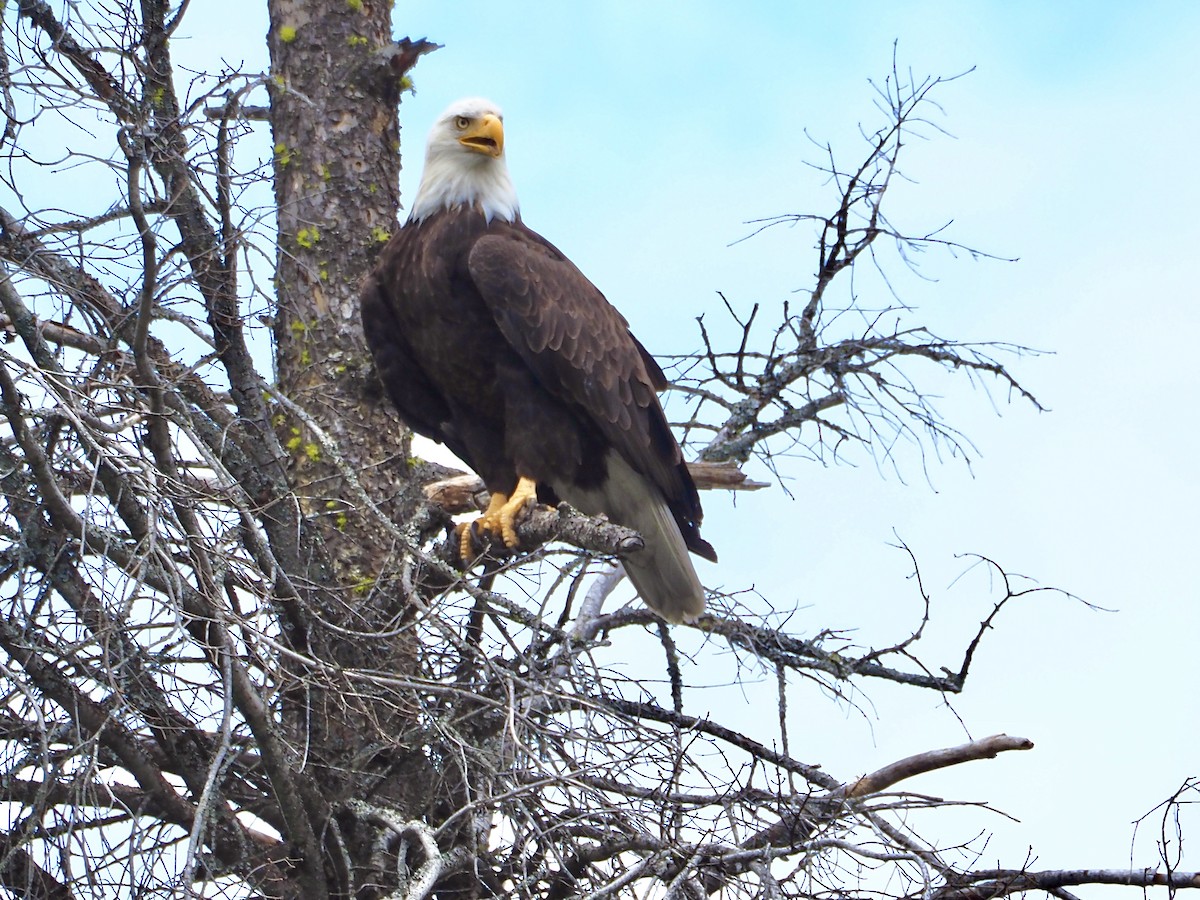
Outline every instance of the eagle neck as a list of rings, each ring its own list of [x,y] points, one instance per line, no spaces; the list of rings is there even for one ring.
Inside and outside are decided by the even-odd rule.
[[[504,159],[448,157],[444,155],[430,155],[426,160],[425,168],[409,217],[409,221],[419,222],[440,211],[460,208],[475,209],[482,213],[488,224],[494,219],[509,222],[518,221],[519,207],[515,190]]]

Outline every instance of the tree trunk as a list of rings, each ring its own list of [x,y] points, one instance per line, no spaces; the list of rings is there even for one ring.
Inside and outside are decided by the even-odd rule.
[[[350,667],[400,676],[413,672],[417,646],[404,625],[412,611],[398,579],[402,549],[361,499],[359,484],[393,523],[411,516],[419,491],[409,459],[409,436],[374,387],[374,374],[359,325],[358,285],[395,227],[398,202],[399,150],[397,48],[390,41],[390,4],[384,0],[271,0],[269,34],[275,186],[278,215],[275,330],[277,383],[280,393],[295,406],[281,403],[273,421],[290,456],[290,476],[308,522],[317,524],[330,561],[330,581],[320,609],[312,610],[304,650],[324,663],[317,671],[299,664],[285,703],[285,718],[296,746],[303,747],[331,803],[369,795],[401,809],[406,817],[419,817],[429,801],[422,740],[415,730],[416,699],[397,689],[346,683],[339,673]]]

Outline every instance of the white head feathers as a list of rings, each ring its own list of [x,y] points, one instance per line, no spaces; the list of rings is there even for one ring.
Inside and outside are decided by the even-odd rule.
[[[502,114],[496,105],[482,98],[467,98],[454,102],[439,116],[429,135],[424,169],[418,191],[410,212],[409,221],[420,221],[441,210],[465,206],[479,208],[489,222],[494,218],[511,222],[519,216],[518,200],[505,161]]]

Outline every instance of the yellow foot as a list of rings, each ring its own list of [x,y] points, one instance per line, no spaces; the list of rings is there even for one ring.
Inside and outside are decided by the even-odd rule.
[[[536,483],[528,478],[521,476],[512,494],[508,495],[497,492],[492,493],[488,507],[480,517],[471,523],[463,523],[457,526],[460,556],[466,563],[474,558],[473,537],[477,534],[481,538],[487,535],[500,537],[508,548],[514,548],[520,543],[515,528],[515,521],[530,501],[536,502]]]

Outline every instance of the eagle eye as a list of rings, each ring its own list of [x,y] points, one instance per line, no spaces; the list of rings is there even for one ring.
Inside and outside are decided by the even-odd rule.
[[[466,116],[461,115],[456,117],[455,122],[456,127],[460,130],[464,130],[470,126],[470,118]]]

